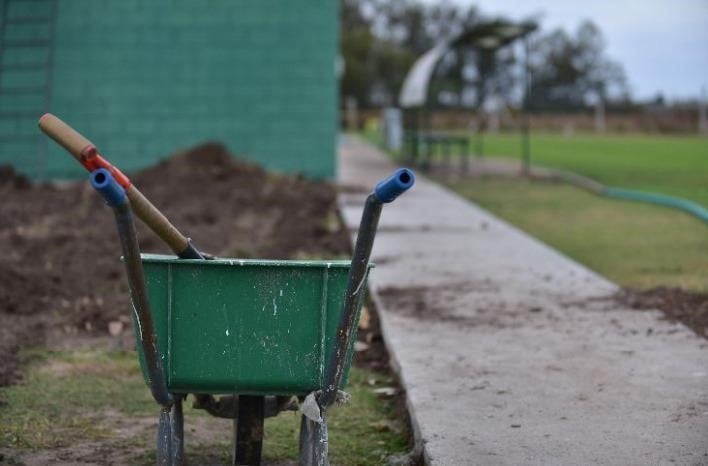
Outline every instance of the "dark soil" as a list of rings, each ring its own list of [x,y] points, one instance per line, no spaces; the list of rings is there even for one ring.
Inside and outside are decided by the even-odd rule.
[[[357,341],[364,343],[366,345],[364,350],[357,351],[354,356],[353,363],[358,367],[387,373],[390,369],[389,362],[389,355],[382,336],[378,311],[371,299],[367,299],[365,304],[362,309],[362,313],[357,334]]]
[[[616,298],[622,305],[639,310],[661,310],[666,320],[673,322],[680,322],[690,328],[698,335],[708,339],[708,293],[691,292],[679,288],[665,287],[658,287],[644,290],[632,289],[624,289],[617,294]]]
[[[541,312],[541,308],[532,306],[519,309],[517,305],[512,309],[501,307],[490,312],[482,308],[476,309],[474,313],[467,312],[464,317],[450,312],[459,297],[459,291],[478,290],[494,291],[487,282],[463,283],[431,287],[410,287],[402,288],[390,287],[379,290],[379,294],[384,303],[394,312],[402,313],[418,319],[439,322],[454,322],[460,325],[469,326],[485,325],[497,328],[513,327],[518,324],[517,319],[527,314]],[[694,292],[674,287],[656,287],[648,289],[637,289],[625,288],[615,295],[598,298],[599,301],[607,301],[612,303],[612,308],[616,305],[637,310],[660,310],[664,319],[673,322],[680,322],[693,330],[698,335],[708,339],[708,293]],[[566,303],[575,306],[583,305],[583,302]]]
[[[0,238],[5,251],[0,270],[0,385],[11,383],[16,378],[17,354],[21,348],[42,343],[48,332],[106,334],[109,321],[127,321],[128,296],[126,279],[119,259],[120,250],[112,213],[85,181],[58,186],[31,183],[10,168],[0,166]],[[346,257],[350,250],[348,237],[337,216],[334,187],[327,183],[310,181],[300,177],[275,175],[256,166],[232,158],[221,144],[206,144],[169,158],[156,166],[131,175],[132,182],[184,233],[192,238],[199,249],[218,256],[247,258]],[[144,252],[171,253],[159,239],[138,221],[139,241]]]

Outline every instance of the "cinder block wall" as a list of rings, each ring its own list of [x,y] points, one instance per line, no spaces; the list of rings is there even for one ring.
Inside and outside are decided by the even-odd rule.
[[[330,0],[119,0],[61,0],[58,5],[54,45],[54,63],[50,109],[92,140],[106,156],[127,172],[150,165],[171,152],[205,141],[221,141],[234,153],[279,171],[300,172],[317,179],[334,176],[337,100],[335,68],[337,41],[337,2]],[[80,167],[52,143],[44,169],[50,177],[84,176]]]

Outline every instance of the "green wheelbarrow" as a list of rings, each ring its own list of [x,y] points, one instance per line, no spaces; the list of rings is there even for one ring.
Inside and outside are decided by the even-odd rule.
[[[195,395],[195,407],[204,409],[214,416],[234,418],[235,432],[233,465],[260,465],[264,417],[275,415],[280,411],[299,408],[302,412],[300,439],[300,463],[304,465],[328,465],[327,409],[347,397],[343,391],[352,357],[359,311],[366,289],[370,255],[382,207],[412,186],[415,177],[409,169],[399,169],[388,178],[378,183],[366,200],[352,261],[280,261],[225,259],[182,259],[172,256],[140,254],[129,197],[110,169],[98,168],[91,172],[91,183],[102,195],[115,214],[130,290],[133,320],[140,362],[145,380],[161,409],[157,436],[157,464],[181,465],[183,454],[183,429],[182,402],[189,392]]]

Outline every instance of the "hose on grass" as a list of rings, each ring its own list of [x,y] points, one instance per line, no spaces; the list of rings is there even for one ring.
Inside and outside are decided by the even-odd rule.
[[[680,210],[708,223],[708,209],[695,202],[681,198],[658,193],[647,192],[615,187],[605,187],[602,195],[610,198],[649,203]]]
[[[652,204],[679,210],[692,216],[708,224],[708,209],[698,203],[685,199],[660,193],[648,192],[618,187],[612,187],[606,186],[594,180],[569,171],[553,169],[548,170],[544,169],[545,173],[550,173],[552,177],[558,178],[568,183],[597,195],[613,199],[625,200]]]

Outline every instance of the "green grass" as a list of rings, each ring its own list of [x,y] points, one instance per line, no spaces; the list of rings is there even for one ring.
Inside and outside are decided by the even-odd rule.
[[[662,193],[686,198],[708,207],[708,137],[679,135],[633,135],[611,134],[606,135],[578,134],[571,136],[546,133],[532,133],[531,138],[531,162],[536,165],[573,171],[607,185]],[[521,139],[518,133],[490,133],[483,136],[484,156],[496,156],[521,160]],[[382,143],[381,135],[375,131],[367,131],[363,137],[378,146]],[[476,140],[471,137],[470,151],[475,149]]]
[[[531,158],[533,164],[554,168],[570,170],[595,179],[606,185],[658,192],[687,198],[708,207],[708,138],[697,136],[623,135],[598,135],[580,134],[567,137],[557,134],[531,134]],[[484,135],[484,153],[520,159],[521,153],[520,135],[499,133]]]
[[[352,401],[346,405],[333,408],[328,411],[329,443],[329,454],[332,464],[358,466],[383,464],[388,456],[405,452],[407,448],[407,438],[403,421],[397,415],[393,400],[382,400],[375,395],[372,390],[383,386],[390,386],[393,382],[387,375],[353,368],[350,374],[349,384],[346,391],[351,395]],[[266,420],[266,431],[267,439],[264,445],[264,458],[295,458],[295,450],[300,422],[300,413],[286,413],[278,417]]]
[[[451,183],[450,187],[501,217],[599,273],[625,286],[646,287],[669,285],[698,290],[708,290],[708,227],[700,221],[680,212],[654,206],[601,198],[576,188],[558,183],[535,182],[519,179],[475,179]]]
[[[681,212],[653,205],[597,197],[572,186],[515,179],[484,179],[453,183],[451,187],[501,217],[601,274],[625,286],[646,287],[673,285],[701,291],[708,290],[708,225]],[[531,134],[532,164],[569,170],[594,179],[606,185],[662,193],[681,197],[697,202],[708,208],[708,138],[695,136],[627,135],[604,135],[578,134],[568,137],[558,134]],[[520,134],[498,133],[484,135],[484,154],[510,159],[521,159]],[[380,144],[381,136],[370,130],[364,136],[373,144]],[[471,147],[476,147],[472,138]]]
[[[24,356],[29,360],[21,384],[0,388],[0,400],[4,401],[0,409],[0,448],[52,448],[68,446],[78,439],[89,441],[103,439],[110,435],[109,428],[100,424],[101,412],[108,406],[127,415],[137,415],[156,410],[140,377],[135,356],[124,353],[108,353],[100,351],[65,352],[48,353],[40,351],[34,351]]]
[[[131,464],[154,464],[154,427],[159,411],[142,380],[134,352],[112,352],[100,350],[82,350],[62,352],[49,352],[38,350],[26,355],[27,361],[21,383],[0,389],[0,450],[10,462],[34,452],[42,454],[64,448],[72,450],[80,444],[92,444],[91,451],[98,449],[109,457],[114,454]],[[360,465],[381,464],[388,455],[403,453],[407,448],[406,424],[397,414],[393,400],[378,398],[371,390],[394,383],[387,375],[352,368],[348,390],[353,400],[346,406],[334,408],[330,411],[330,459],[338,465]],[[191,409],[191,399],[185,403],[186,456],[193,464],[214,463],[229,463],[231,421],[212,418],[202,411]],[[300,418],[298,413],[283,413],[277,417],[266,420],[264,450],[264,458],[274,460],[296,459]],[[191,432],[195,428],[201,431],[200,436]],[[131,425],[141,428],[129,431]]]

